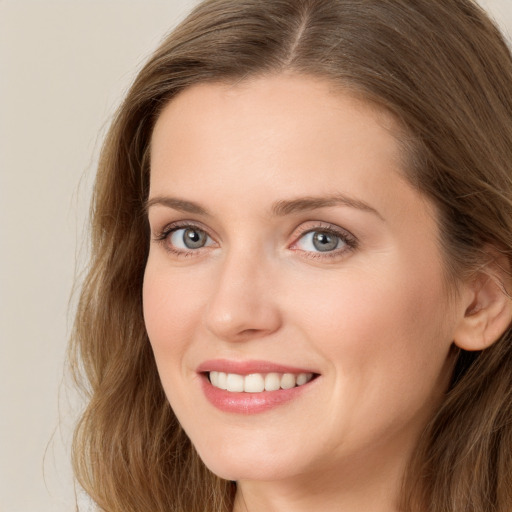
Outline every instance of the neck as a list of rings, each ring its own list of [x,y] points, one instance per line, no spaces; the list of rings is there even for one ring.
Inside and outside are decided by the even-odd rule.
[[[322,512],[357,512],[362,510],[370,512],[398,512],[398,500],[405,468],[405,461],[395,456],[390,458],[370,456],[365,460],[353,461],[345,466],[346,470],[339,467],[324,469],[320,472],[313,472],[281,480],[267,481],[237,481],[237,490],[233,512],[255,512],[263,510],[270,512],[303,512],[314,510],[322,510]]]

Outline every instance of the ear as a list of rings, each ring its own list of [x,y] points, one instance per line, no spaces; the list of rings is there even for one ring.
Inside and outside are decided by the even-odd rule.
[[[488,255],[490,262],[480,269],[470,282],[464,284],[465,292],[461,295],[465,297],[467,306],[463,317],[457,326],[454,337],[454,342],[456,346],[467,351],[478,351],[487,348],[497,341],[511,324],[512,320],[512,307],[510,265],[507,257],[493,248],[485,251]]]

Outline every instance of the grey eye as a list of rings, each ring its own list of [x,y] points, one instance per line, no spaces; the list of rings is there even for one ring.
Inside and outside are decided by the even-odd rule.
[[[170,237],[170,241],[173,246],[178,249],[198,249],[204,247],[209,244],[208,241],[209,237],[205,232],[197,228],[189,227],[191,228],[183,228],[175,230]]]
[[[317,252],[327,252],[335,250],[341,247],[345,243],[340,236],[330,232],[317,230],[319,231],[312,231],[305,233],[297,243],[297,247],[304,251]]]
[[[314,232],[312,241],[314,246],[317,250],[322,252],[331,251],[337,248],[339,244],[340,240],[338,236],[331,233],[323,232]]]

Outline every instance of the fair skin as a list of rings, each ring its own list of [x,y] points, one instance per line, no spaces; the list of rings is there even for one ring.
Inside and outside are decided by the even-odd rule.
[[[237,481],[236,511],[396,511],[401,477],[413,447],[447,387],[454,361],[452,347],[475,296],[472,288],[463,286],[455,299],[448,301],[434,207],[404,179],[394,120],[385,113],[314,78],[282,74],[231,84],[207,84],[191,87],[167,105],[156,124],[151,145],[151,177],[148,212],[152,240],[145,274],[143,294],[145,322],[163,385],[172,408],[206,465],[220,477]],[[269,390],[263,409],[242,400],[244,392],[211,390],[208,371],[214,369],[250,368],[265,377],[265,365],[282,365],[314,378],[277,403]]]

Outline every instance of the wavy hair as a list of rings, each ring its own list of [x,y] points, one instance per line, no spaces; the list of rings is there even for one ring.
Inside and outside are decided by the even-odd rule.
[[[142,282],[150,240],[144,210],[149,184],[149,144],[154,124],[164,106],[184,89],[198,83],[241,80],[247,77],[288,71],[320,77],[385,108],[396,117],[404,131],[399,137],[407,163],[409,182],[434,202],[439,213],[439,229],[448,275],[453,281],[483,265],[483,248],[490,243],[512,263],[512,56],[503,37],[481,8],[471,0],[205,0],[164,41],[138,75],[116,115],[102,149],[91,209],[91,258],[79,301],[70,348],[72,368],[87,394],[88,404],[74,432],[73,461],[78,481],[103,512],[230,512],[236,485],[219,479],[204,466],[172,412],[161,386],[142,316]],[[420,439],[403,483],[402,510],[428,512],[510,512],[512,508],[512,333],[510,327],[499,340],[481,352],[460,352],[449,391]]]

